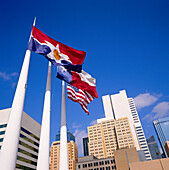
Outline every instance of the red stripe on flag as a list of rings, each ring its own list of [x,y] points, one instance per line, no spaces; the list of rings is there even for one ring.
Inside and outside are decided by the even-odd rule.
[[[78,73],[71,71],[72,76],[72,80],[71,85],[77,87],[79,89],[83,90],[84,91],[88,91],[86,92],[90,93],[90,95],[94,98],[98,98],[98,95],[96,90],[96,86],[92,86],[88,84],[88,83],[81,80],[81,78]]]
[[[67,85],[67,92],[68,98],[75,102],[78,102],[81,106],[84,111],[88,114],[89,114],[89,112],[87,108],[87,105],[91,102],[91,98],[90,97],[88,98],[89,95],[84,92],[80,89],[78,89],[77,93],[71,86]]]
[[[36,39],[41,43],[47,43],[44,41],[47,41],[51,43],[52,45],[56,46],[58,43],[59,45],[60,52],[64,54],[69,56],[70,60],[72,63],[73,64],[83,64],[83,61],[85,57],[86,53],[86,52],[78,50],[75,49],[71,47],[61,43],[51,38],[38,29],[34,26],[33,27],[32,32],[32,36]]]
[[[77,97],[77,100],[84,100],[88,104],[90,103],[90,100],[88,100],[88,98],[86,98],[85,93],[82,93],[82,92],[77,93],[71,88],[68,89],[68,93],[72,93],[72,96]],[[80,93],[80,94],[79,93]]]

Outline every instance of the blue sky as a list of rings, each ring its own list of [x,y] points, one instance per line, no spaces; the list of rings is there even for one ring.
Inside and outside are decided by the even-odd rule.
[[[0,16],[1,20],[0,35],[1,39],[0,44],[1,53],[0,58],[0,110],[11,107],[15,90],[28,42],[29,37],[32,27],[33,20],[36,15],[37,18],[36,27],[51,37],[74,48],[86,51],[87,55],[84,61],[83,69],[97,79],[97,89],[99,97],[89,104],[89,108],[90,116],[86,115],[78,104],[66,99],[66,105],[68,129],[76,135],[79,148],[79,155],[81,155],[80,140],[82,136],[86,136],[88,126],[95,120],[104,116],[104,113],[101,96],[109,94],[114,94],[124,89],[127,91],[128,97],[132,97],[136,99],[136,103],[146,136],[155,134],[152,124],[152,120],[161,117],[168,116],[169,110],[169,71],[168,67],[169,63],[169,2],[166,0],[107,0],[103,1],[97,0],[47,1],[40,0],[34,1],[11,1],[2,1],[0,7]],[[43,56],[33,53],[32,52],[31,57],[28,81],[24,109],[25,112],[39,122],[41,122],[43,107],[43,103],[46,83],[48,62]],[[61,93],[61,81],[55,78],[56,72],[56,68],[52,66],[52,99],[51,122],[51,142],[55,140],[55,134],[59,131],[60,127]]]

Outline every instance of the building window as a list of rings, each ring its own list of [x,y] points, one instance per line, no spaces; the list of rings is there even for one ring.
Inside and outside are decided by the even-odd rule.
[[[98,165],[104,165],[104,162],[102,161],[98,163],[100,164]]]
[[[112,170],[116,169],[116,167],[114,166],[112,166]]]
[[[1,135],[5,134],[5,131],[1,131],[0,134]]]
[[[17,160],[27,163],[33,165],[37,166],[37,162],[32,161],[22,157],[18,156],[17,155]]]
[[[111,160],[111,163],[115,163],[115,160]]]
[[[20,148],[18,148],[18,152],[19,152],[28,156],[32,157],[36,159],[38,159],[38,156],[35,155],[24,150]]]
[[[38,149],[36,149],[29,145],[21,141],[19,141],[19,144],[25,147],[34,151],[38,153]]]
[[[106,163],[104,164],[109,164],[109,160],[108,160],[104,162]]]
[[[87,164],[83,164],[83,168],[86,168],[87,166]]]
[[[16,168],[20,169],[29,170],[34,170],[36,169],[32,169],[32,168],[21,165],[16,164]]]
[[[33,137],[37,140],[40,141],[40,138],[36,136],[27,130],[22,127],[21,126],[21,130],[27,134]]]
[[[24,135],[22,134],[20,134],[20,137],[24,139],[25,140],[26,140],[31,143],[39,147],[39,144],[36,142],[30,139]]]
[[[98,166],[98,162],[94,162],[94,166]]]
[[[92,163],[88,163],[88,167],[92,167]]]
[[[2,124],[1,126],[0,124],[0,128],[8,127],[7,126],[7,124]]]

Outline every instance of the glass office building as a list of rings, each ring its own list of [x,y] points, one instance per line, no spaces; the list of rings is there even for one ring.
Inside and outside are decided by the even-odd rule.
[[[166,158],[167,156],[167,154],[164,147],[165,143],[165,142],[169,140],[169,117],[165,118],[163,118],[153,121],[153,124],[158,138],[162,149],[165,156]]]
[[[74,141],[75,143],[75,136],[71,133],[68,131],[67,134],[67,141]],[[60,141],[60,132],[58,132],[58,134],[56,136],[56,141]]]
[[[88,156],[89,154],[88,144],[89,140],[88,142],[88,137],[84,138],[83,139],[83,146],[84,156]]]
[[[154,136],[150,136],[147,140],[147,142],[150,152],[151,156],[153,160],[156,159],[160,159],[161,158],[161,154],[158,147],[157,143]]]

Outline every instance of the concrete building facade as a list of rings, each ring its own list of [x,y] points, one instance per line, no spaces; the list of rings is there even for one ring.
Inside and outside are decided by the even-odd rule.
[[[138,153],[136,149],[137,148],[131,148],[129,149],[123,149],[114,151],[114,153],[116,168],[118,170],[129,170],[129,163],[138,162],[140,162]]]
[[[123,90],[116,94],[110,96],[108,95],[102,97],[105,114],[105,120],[112,119],[110,118],[115,119],[117,120],[124,117],[127,117],[129,121],[130,126],[134,141],[136,149],[139,150],[143,150],[145,154],[147,160],[151,160],[151,156],[150,153],[146,140],[141,123],[135,106],[134,102],[132,98],[128,98],[125,90]]]
[[[129,166],[130,166],[130,170],[168,170],[169,168],[169,160],[168,158],[164,158],[162,159],[158,159],[149,161],[139,162],[130,163]]]
[[[59,170],[59,165],[60,149],[60,141],[56,141],[52,143],[51,148],[50,157],[50,161],[49,170]],[[75,166],[77,161],[78,161],[78,149],[76,143],[73,141],[68,141],[67,145],[68,149],[68,158],[69,170],[75,170]]]
[[[18,150],[16,165],[16,169],[22,169],[27,170],[25,169],[31,170],[35,170],[37,165],[38,154],[39,148],[39,143],[40,137],[41,125],[24,112],[23,111],[22,120],[20,134]],[[3,109],[5,110],[0,110],[0,148],[1,148],[3,144],[3,140],[5,135],[6,128],[8,124],[8,121],[11,109]]]
[[[121,149],[114,151],[114,157],[105,158],[101,158],[99,159],[92,155],[78,158],[78,163],[76,163],[76,170],[129,170],[130,166],[129,165],[130,163],[139,162],[140,162],[139,156],[137,151],[136,148],[129,148],[127,149]]]
[[[112,157],[99,159],[97,158],[92,155],[88,156],[78,158],[78,162],[76,164],[76,170],[116,170],[115,161],[116,160]]]

